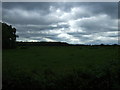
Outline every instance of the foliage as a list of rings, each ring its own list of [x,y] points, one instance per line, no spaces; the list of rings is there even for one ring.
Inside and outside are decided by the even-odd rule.
[[[18,37],[16,34],[16,29],[11,26],[13,25],[7,25],[6,23],[2,23],[2,43],[3,49],[14,48],[16,47],[16,37]]]

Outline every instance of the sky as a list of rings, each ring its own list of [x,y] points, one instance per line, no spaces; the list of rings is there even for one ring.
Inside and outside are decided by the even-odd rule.
[[[118,3],[116,2],[67,2],[3,2],[2,5],[2,21],[6,23],[10,24],[16,28],[17,29],[17,33],[15,34],[19,35],[19,38],[17,38],[17,41],[26,41],[31,42],[29,41],[35,42],[39,41],[52,42],[66,42],[70,44],[118,44]]]

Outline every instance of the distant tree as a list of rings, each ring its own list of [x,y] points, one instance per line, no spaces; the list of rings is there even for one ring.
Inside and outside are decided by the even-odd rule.
[[[99,44],[102,46],[104,46],[104,44]]]
[[[2,48],[4,49],[11,48],[15,48],[16,46],[16,37],[18,37],[16,34],[16,29],[11,27],[13,26],[11,25],[7,25],[6,23],[2,23]]]
[[[115,46],[117,46],[117,44],[112,44]]]

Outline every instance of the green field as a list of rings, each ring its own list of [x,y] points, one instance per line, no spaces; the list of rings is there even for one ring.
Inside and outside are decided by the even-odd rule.
[[[114,90],[115,88],[119,90],[120,89],[119,84],[119,74],[118,55],[118,47],[116,46],[71,46],[66,47],[64,46],[59,47],[41,46],[39,47],[31,47],[23,49],[19,48],[15,49],[3,50],[3,90],[6,90],[6,88],[26,88],[26,90],[31,90],[27,88],[35,88],[39,90],[50,90],[48,89],[57,90],[62,90],[60,89],[66,90],[70,90],[74,89],[83,90],[86,88],[91,89],[89,88],[96,89],[102,89],[100,88]]]

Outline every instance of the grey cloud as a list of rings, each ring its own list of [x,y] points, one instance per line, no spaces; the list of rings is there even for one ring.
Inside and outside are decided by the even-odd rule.
[[[118,14],[117,9],[118,11],[117,3],[91,3],[85,3],[61,2],[39,2],[32,3],[34,2],[28,3],[23,2],[19,3],[20,2],[12,3],[8,3],[4,2],[3,5],[3,22],[5,22],[11,24],[15,27],[17,28],[17,33],[20,37],[16,40],[23,40],[32,41],[30,40],[39,41],[63,41],[74,44],[79,43],[87,44],[94,43],[98,44],[99,43],[117,43],[116,41],[117,35],[113,33],[107,33],[113,31],[117,31],[117,16]],[[106,32],[107,34],[103,33]]]
[[[0,1],[0,23],[2,20],[2,3]]]
[[[79,26],[77,27],[82,27],[83,29],[89,33],[90,32],[91,33],[96,32],[111,31],[116,31],[118,26],[117,25],[118,21],[115,19],[113,19],[106,15],[102,15],[102,13],[100,16],[96,16],[88,18],[86,18],[76,22],[75,24]]]
[[[102,13],[102,14],[105,13],[111,16],[116,16],[117,19],[117,14],[114,13],[117,13],[117,3],[88,3],[61,3],[63,2],[59,3],[58,2],[56,3],[51,3],[49,2],[45,3],[47,2],[35,3],[37,2],[33,3],[29,2],[30,3],[21,2],[17,3],[13,2],[15,3],[8,3],[4,2],[3,5],[3,21],[4,21],[14,24],[14,23],[18,24],[16,23],[24,24],[28,23],[35,24],[49,24],[54,22],[55,23],[59,22],[61,20],[54,17],[49,16],[47,15],[51,13],[50,10],[50,6],[52,6],[56,8],[56,9],[59,8],[64,11],[70,12],[70,10],[74,7],[79,7],[77,8],[82,7],[84,9],[85,7],[85,9],[84,13],[78,12],[80,11],[76,12],[76,14],[72,17],[76,18],[85,17],[91,16],[88,13],[92,12],[93,14],[91,15]],[[25,17],[23,12],[27,13],[30,15],[26,17]],[[32,18],[31,15],[33,14],[34,14],[35,12],[37,14],[35,18],[34,15],[33,16]],[[13,10],[15,10],[16,8],[18,12],[13,12]],[[11,13],[8,12],[11,11]],[[21,17],[21,19],[18,18]]]
[[[39,2],[41,3],[37,2],[3,2],[3,8],[7,9],[11,9],[18,8],[23,9],[28,11],[32,11],[30,10],[34,11],[38,10],[37,11],[41,10],[44,11],[43,14],[48,13],[50,5],[50,3],[49,2],[45,3],[47,2]]]
[[[106,2],[102,3],[104,2],[100,3],[98,3],[96,4],[95,2],[94,7],[96,7],[92,10],[97,13],[98,13],[102,14],[100,13],[105,13],[113,18],[117,18],[116,19],[118,18],[118,13],[117,15],[118,11],[118,3],[116,2],[112,3],[114,2],[108,2],[110,3]],[[95,10],[95,8],[96,8],[96,9]]]
[[[71,8],[76,7],[81,7],[86,8],[86,12],[89,12],[90,11],[95,14],[101,14],[105,13],[109,15],[113,18],[118,18],[118,14],[115,13],[118,13],[118,3],[116,2],[86,2],[88,3],[80,2],[81,3],[76,2],[78,3],[72,2],[68,3],[63,3],[65,4],[61,3],[58,3],[57,7],[58,6],[64,6],[62,7],[63,9],[64,10],[69,12]]]
[[[49,15],[43,15],[45,16],[41,15],[41,13],[40,12],[32,11],[26,11],[22,9],[18,9],[8,10],[4,9],[3,14],[3,21],[13,24],[21,24],[26,25],[26,24],[41,25],[47,25],[57,23],[62,21],[56,17],[52,16],[48,14]]]

